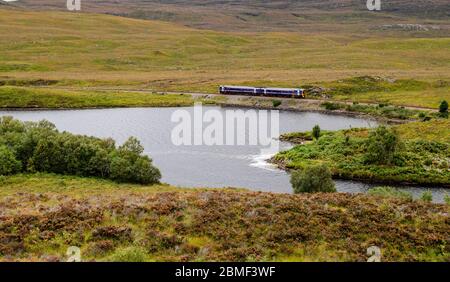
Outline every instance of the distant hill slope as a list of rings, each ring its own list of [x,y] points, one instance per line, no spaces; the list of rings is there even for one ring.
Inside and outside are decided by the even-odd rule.
[[[378,12],[367,11],[366,0],[257,0],[124,0],[82,0],[82,12],[91,12],[118,15],[134,18],[164,20],[183,24],[191,27],[221,30],[298,30],[305,31],[336,30],[339,24],[368,26],[373,29],[385,24],[412,23],[422,23],[431,21],[448,26],[450,17],[450,2],[446,0],[423,0],[419,1],[401,0],[382,0],[382,11]],[[58,10],[66,10],[66,0],[20,0],[14,4],[27,9]]]
[[[219,84],[258,85],[285,87],[301,86],[319,81],[327,81],[360,76],[375,76],[424,80],[449,80],[450,58],[450,37],[411,38],[357,33],[249,32],[226,32],[194,29],[176,24],[159,21],[141,20],[100,14],[45,11],[23,11],[0,8],[0,80],[14,79],[16,84],[58,82],[62,85],[93,86],[141,85],[148,88],[162,90],[214,92]],[[434,92],[417,90],[413,84],[412,88],[418,96],[411,96],[410,92],[401,94],[408,99],[415,97],[426,100],[432,95],[438,98],[448,94],[446,88],[441,87]],[[446,86],[448,82],[437,82],[437,84]],[[364,84],[355,89],[367,89]],[[361,24],[355,24],[355,28],[360,28]],[[344,86],[342,93],[347,93]]]

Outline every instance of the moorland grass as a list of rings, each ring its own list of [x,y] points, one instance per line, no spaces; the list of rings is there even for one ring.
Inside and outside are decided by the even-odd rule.
[[[333,99],[337,100],[383,104],[391,104],[403,106],[410,106],[425,107],[437,109],[437,107],[442,100],[450,100],[450,85],[449,81],[442,80],[432,81],[424,81],[412,79],[391,79],[383,77],[365,76],[360,77],[354,77],[331,82],[317,83],[326,89],[323,94],[327,95]]]
[[[359,36],[348,34],[280,32],[255,33],[225,32],[192,29],[174,24],[155,21],[148,21],[94,14],[79,14],[59,12],[30,12],[0,9],[0,50],[0,74],[2,80],[55,80],[58,84],[75,86],[128,85],[156,90],[216,92],[219,84],[235,84],[297,87],[313,83],[325,85],[330,82],[351,77],[378,76],[434,82],[441,80],[449,81],[450,54],[447,50],[450,43],[449,38],[400,38],[366,34]],[[346,93],[336,93],[339,99],[396,103],[394,104],[436,107],[441,99],[448,97],[448,88],[435,88],[421,85],[412,87],[413,81],[396,89],[363,91],[361,95],[353,93],[351,97]]]
[[[44,89],[39,89],[23,87],[0,86],[0,108],[91,108],[114,107],[162,107],[185,106],[193,105],[194,99],[189,95],[160,94],[152,93],[109,91],[83,91]]]
[[[69,246],[80,246],[82,261],[367,261],[367,247],[375,245],[383,249],[382,261],[447,261],[449,231],[447,221],[448,205],[391,197],[336,193],[295,195],[239,191],[228,189],[184,189],[163,185],[145,186],[115,183],[107,180],[43,174],[6,176],[0,179],[0,205],[1,209],[0,234],[0,261],[67,261],[66,251]]]

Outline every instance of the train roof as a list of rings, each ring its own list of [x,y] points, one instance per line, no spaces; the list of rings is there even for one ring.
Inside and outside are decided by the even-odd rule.
[[[256,88],[257,87],[242,86],[237,86],[225,85],[220,86],[222,87],[237,88],[252,89]]]
[[[268,90],[283,91],[298,90],[303,90],[300,88],[265,88]]]

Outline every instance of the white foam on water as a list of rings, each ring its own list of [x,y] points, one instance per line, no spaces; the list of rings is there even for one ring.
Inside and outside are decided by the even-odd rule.
[[[250,166],[255,167],[256,167],[272,171],[277,171],[279,170],[275,164],[272,164],[268,162],[269,159],[273,157],[276,153],[272,153],[274,154],[263,154],[255,155],[251,156],[252,163],[251,161]]]

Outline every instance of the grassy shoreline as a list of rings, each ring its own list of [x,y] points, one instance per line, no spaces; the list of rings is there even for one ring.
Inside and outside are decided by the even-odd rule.
[[[194,99],[189,95],[177,95],[169,94],[165,95],[157,94],[148,94],[128,92],[127,93],[117,92],[75,91],[67,91],[48,89],[37,89],[22,87],[0,86],[0,108],[9,109],[7,108],[26,109],[71,109],[94,108],[134,107],[162,107],[189,106],[194,104]]]
[[[0,185],[0,261],[65,261],[68,246],[80,246],[83,261],[367,261],[366,249],[374,244],[382,249],[382,261],[448,261],[450,252],[448,242],[449,230],[446,221],[450,206],[409,200],[366,195],[354,195],[341,193],[292,195],[257,192],[229,189],[186,189],[163,185],[145,186],[115,183],[107,180],[43,174],[2,177]]]
[[[442,100],[450,100],[450,82],[445,80],[425,81],[410,79],[395,79],[387,77],[367,76],[351,77],[330,82],[316,82],[296,86],[304,88],[307,98],[327,101],[338,105],[345,103],[356,103],[378,105],[391,105],[400,108],[405,108],[421,110],[436,110]],[[52,91],[83,92],[102,93],[100,92],[121,93],[125,92],[132,93],[145,92],[154,94],[167,92],[182,93],[202,93],[206,95],[217,92],[218,85],[224,82],[218,82],[203,90],[197,90],[194,83],[188,88],[184,87],[178,88],[176,82],[171,86],[176,87],[168,89],[164,87],[144,85],[122,85],[120,81],[112,82],[98,82],[90,87],[89,81],[69,82],[45,79],[0,79],[0,86],[11,87],[16,87],[39,91],[45,89]],[[252,82],[228,82],[232,84],[242,84],[250,86],[255,86],[294,87],[282,82],[273,81],[269,83],[262,81]]]
[[[406,109],[402,107],[367,104],[348,104],[341,102],[325,102],[319,99],[279,99],[272,97],[240,97],[219,95],[170,93],[146,91],[134,92],[130,90],[99,90],[59,89],[18,86],[0,86],[0,109],[9,110],[60,110],[83,109],[99,109],[135,107],[174,107],[191,106],[196,102],[200,102],[206,105],[217,105],[229,107],[239,107],[259,109],[273,109],[303,112],[317,112],[360,117],[373,118],[382,122],[403,123],[412,120],[417,120],[421,115],[428,116],[433,116],[435,112],[425,109]],[[274,101],[279,101],[279,105],[274,106]]]

